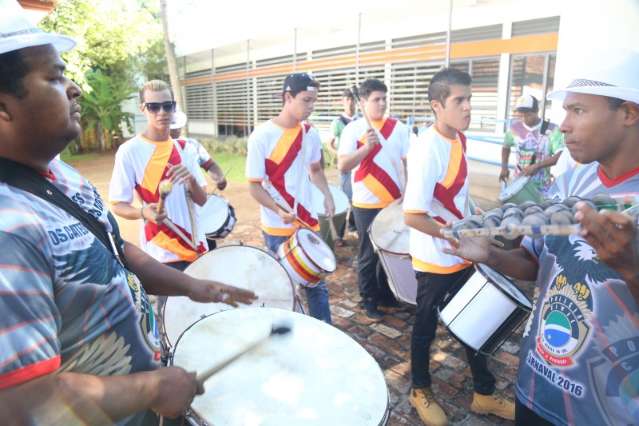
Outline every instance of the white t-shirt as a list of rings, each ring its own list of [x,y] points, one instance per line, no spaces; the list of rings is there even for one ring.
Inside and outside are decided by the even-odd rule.
[[[351,175],[353,194],[352,203],[355,207],[375,209],[384,208],[396,199],[400,198],[402,189],[403,160],[408,152],[409,142],[409,135],[407,127],[399,121],[391,118],[386,119],[371,123],[378,132],[381,144],[368,154],[353,170]],[[357,151],[360,146],[365,143],[365,134],[368,129],[367,121],[363,119],[357,119],[346,126],[342,132],[339,146],[338,155],[349,155]]]
[[[197,162],[202,169],[207,170],[211,165],[213,161],[211,157],[204,147],[200,142],[195,139],[191,138],[177,138],[176,141],[182,149],[186,150],[191,155],[195,155]]]
[[[319,229],[317,219],[317,212],[312,209],[309,169],[310,165],[319,162],[321,158],[321,141],[317,130],[308,124],[301,124],[294,128],[286,129],[268,121],[255,128],[248,140],[248,152],[246,166],[246,176],[250,182],[259,182],[280,205],[287,206],[292,210],[297,199],[297,216],[313,228]],[[290,236],[296,228],[292,225],[284,223],[277,213],[260,205],[262,230],[268,234],[278,236]]]
[[[469,185],[467,177],[467,167],[465,153],[465,137],[460,132],[457,139],[453,140],[443,137],[432,125],[428,130],[421,134],[410,149],[407,164],[408,173],[407,186],[402,209],[407,213],[424,213],[441,223],[460,219],[469,214]],[[468,262],[458,257],[443,253],[443,249],[449,247],[449,243],[443,239],[434,237],[410,227],[410,251],[413,267],[416,271],[444,274],[454,273],[469,266]]]
[[[178,144],[171,139],[161,142],[152,141],[139,135],[122,144],[116,153],[114,168],[109,188],[109,198],[111,203],[123,202],[132,203],[135,192],[144,204],[159,202],[158,185],[166,176],[169,166],[177,164],[184,164],[195,178],[200,186],[205,186],[206,182],[200,171],[196,158],[186,150],[182,150]],[[179,261],[192,261],[206,251],[207,245],[203,231],[198,226],[198,251],[196,252],[171,230],[164,225],[158,225],[147,221],[140,231],[140,244],[144,251],[160,262],[165,263]],[[192,232],[186,196],[186,187],[182,184],[174,184],[171,192],[167,197],[164,204],[168,218],[190,238]],[[196,218],[199,206],[194,203],[194,211]]]

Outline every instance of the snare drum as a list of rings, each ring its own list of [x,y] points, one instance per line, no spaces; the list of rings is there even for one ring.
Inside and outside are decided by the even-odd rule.
[[[239,245],[228,245],[207,253],[192,263],[185,271],[188,275],[200,279],[208,279],[217,281],[240,288],[253,291],[258,298],[250,306],[271,307],[293,310],[296,298],[293,285],[286,271],[273,256],[259,248]],[[197,303],[184,296],[169,297],[162,311],[160,324],[162,328],[166,347],[170,347],[187,327],[203,316],[232,308],[232,306],[221,303]]]
[[[366,350],[343,332],[314,318],[288,311],[266,308],[248,308],[221,312],[200,319],[181,334],[173,352],[171,364],[200,373],[244,349],[250,344],[268,335],[272,324],[282,322],[292,326],[291,334],[284,336],[274,336],[255,350],[246,354],[205,382],[205,394],[195,397],[187,416],[190,424],[286,426],[341,425],[383,425],[387,423],[389,411],[389,396],[384,377],[379,365]]]
[[[378,255],[387,277],[390,288],[396,298],[407,303],[416,304],[417,283],[409,252],[409,229],[404,222],[401,200],[396,200],[377,214],[368,231],[372,243]]]
[[[329,219],[325,214],[324,201],[324,197],[320,190],[315,185],[311,185],[312,191],[311,197],[313,210],[318,216],[320,227],[320,234],[322,238],[329,246],[332,250],[334,247],[334,242],[330,230]],[[347,196],[339,187],[332,185],[328,185],[333,199],[335,208],[333,219],[334,226],[336,230],[341,229],[345,224],[347,212],[350,204]]]
[[[331,273],[336,270],[336,259],[331,249],[326,243],[322,241],[319,235],[307,229],[300,228],[286,241],[280,245],[277,252],[280,262],[289,274],[291,278],[294,282],[306,287],[314,287],[320,282],[321,278],[324,274]]]
[[[499,201],[503,203],[511,202],[516,204],[520,204],[526,201],[532,201],[536,203],[541,202],[543,198],[542,195],[531,178],[527,176],[521,176],[515,179],[500,192]]]
[[[218,239],[225,238],[233,229],[236,222],[236,217],[233,207],[223,198],[215,195],[211,195],[203,206],[199,209],[198,220],[198,224],[204,232],[207,239]]]
[[[508,278],[500,273],[482,264],[475,264],[476,271],[454,296],[444,299],[444,305],[439,314],[441,320],[451,333],[468,346],[481,353],[490,355],[494,353],[527,317],[531,311],[532,307],[530,299]]]

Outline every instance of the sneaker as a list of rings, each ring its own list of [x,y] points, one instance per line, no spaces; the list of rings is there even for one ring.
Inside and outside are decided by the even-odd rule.
[[[500,398],[494,395],[484,395],[474,392],[472,402],[470,407],[471,411],[480,414],[491,414],[509,420],[514,420],[515,416],[515,404],[508,400]]]
[[[410,404],[414,407],[425,426],[446,426],[448,423],[446,414],[439,404],[435,400],[430,389],[431,388],[412,388],[409,400]]]
[[[371,319],[378,321],[382,319],[384,315],[383,313],[379,311],[375,305],[368,304],[364,304],[364,308],[367,316]]]

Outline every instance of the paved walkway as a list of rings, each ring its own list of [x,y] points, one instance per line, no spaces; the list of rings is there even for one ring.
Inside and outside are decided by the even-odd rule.
[[[384,372],[390,395],[390,425],[421,425],[419,418],[408,402],[408,395],[410,384],[409,363],[410,335],[414,319],[414,306],[404,305],[400,311],[386,315],[381,322],[374,324],[367,318],[360,307],[354,264],[356,255],[355,240],[347,240],[347,246],[336,250],[336,255],[339,263],[337,271],[328,278],[331,306],[334,324],[366,348],[377,361]],[[493,416],[480,416],[470,413],[468,409],[472,396],[472,385],[464,351],[456,340],[452,339],[445,329],[440,325],[437,331],[438,338],[432,349],[431,372],[433,376],[433,390],[439,398],[453,425],[475,425],[512,424]],[[263,246],[258,226],[259,214],[255,204],[250,198],[246,185],[234,183],[223,193],[235,207],[239,222],[226,242],[241,241],[245,244]],[[509,340],[488,364],[497,377],[498,393],[513,399],[513,385],[518,365],[519,333]],[[494,205],[498,189],[496,176],[490,168],[471,164],[471,189],[474,197],[483,208]],[[83,174],[92,180],[102,195],[106,196],[113,160],[112,156],[103,156],[77,165]],[[125,238],[137,243],[138,221],[120,221]],[[336,174],[329,172],[329,180],[336,181]],[[533,288],[529,285],[524,288],[530,296]]]

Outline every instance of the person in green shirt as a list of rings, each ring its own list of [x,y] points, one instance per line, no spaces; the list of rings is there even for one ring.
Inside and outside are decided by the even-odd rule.
[[[564,137],[557,126],[540,118],[538,101],[534,96],[524,95],[517,100],[515,111],[516,119],[511,122],[509,129],[505,134],[502,151],[502,167],[499,180],[507,183],[510,173],[508,165],[511,148],[517,147],[517,159],[514,177],[530,176],[540,191],[545,192],[550,186],[552,182],[552,176],[549,169],[556,164],[564,145]]]

